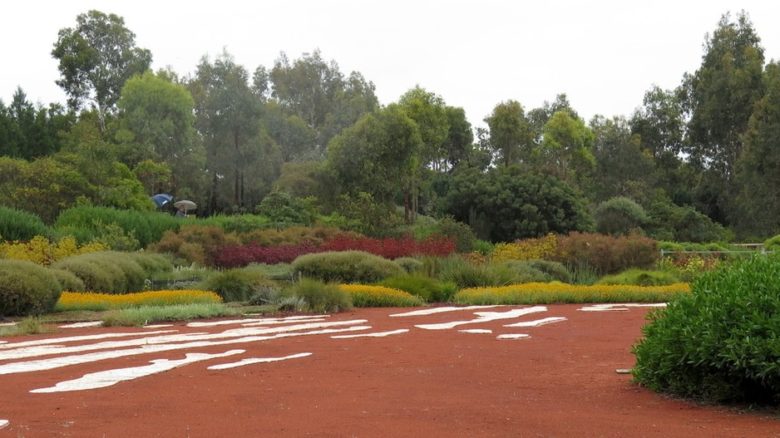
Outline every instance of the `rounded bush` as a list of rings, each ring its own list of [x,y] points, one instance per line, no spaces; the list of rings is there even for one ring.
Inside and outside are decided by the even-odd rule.
[[[36,236],[49,236],[51,233],[40,218],[34,214],[16,209],[0,206],[0,240],[17,241],[26,241],[31,239]]]
[[[421,274],[406,275],[390,277],[382,281],[381,285],[404,291],[421,298],[427,302],[447,302],[457,290],[457,286],[453,283],[449,282],[442,282]]]
[[[630,198],[624,197],[614,197],[598,205],[595,212],[595,217],[597,224],[597,231],[604,234],[619,235],[625,235],[635,229],[640,229],[645,224],[649,222],[649,218],[643,207]]]
[[[144,289],[146,281],[152,275],[145,271],[137,261],[139,256],[134,253],[125,253],[110,251],[102,251],[69,257],[54,263],[52,267],[58,269],[62,269],[72,272],[84,282],[85,290],[109,293],[122,293],[139,291]]]
[[[327,252],[303,255],[295,259],[292,264],[295,274],[330,282],[357,283],[373,283],[390,276],[403,274],[404,270],[397,264],[391,261],[369,253],[360,251],[345,251],[341,252]]]
[[[84,291],[113,292],[115,288],[115,282],[110,272],[108,272],[100,266],[86,260],[79,259],[76,257],[71,257],[52,264],[52,269],[58,269],[65,270],[74,274],[84,283]]]
[[[72,272],[60,269],[49,269],[49,271],[58,281],[61,286],[62,291],[75,292],[85,291],[85,285],[83,281]]]
[[[680,282],[680,278],[673,273],[666,271],[654,271],[635,269],[631,269],[618,274],[606,276],[600,279],[596,284],[617,284],[628,285],[651,286],[668,285]]]
[[[56,277],[47,269],[28,261],[12,260],[0,260],[0,316],[21,316],[41,314],[51,311],[59,298],[61,291],[61,287]]]
[[[421,260],[411,257],[401,257],[394,260],[394,262],[403,268],[407,273],[411,273],[419,270],[423,268],[424,264]]]
[[[349,293],[341,289],[335,284],[326,284],[319,281],[308,279],[303,279],[290,288],[293,295],[302,299],[306,302],[309,311],[320,313],[331,312],[337,312],[350,309],[352,308],[352,300]]]
[[[757,403],[780,403],[780,350],[778,342],[780,338],[780,266],[779,257],[755,256],[702,275],[692,284],[692,294],[682,296],[672,301],[666,309],[652,314],[650,323],[643,328],[644,338],[632,349],[637,358],[633,376],[641,384],[654,390],[702,400]]]
[[[228,302],[233,301],[247,301],[252,299],[257,295],[263,294],[276,287],[276,283],[268,278],[264,273],[257,269],[245,268],[225,270],[211,276],[201,284],[201,289],[213,291],[222,297],[224,301]]]
[[[521,283],[544,282],[552,281],[552,277],[534,267],[530,263],[523,261],[511,260],[504,262],[500,265],[510,270],[514,276],[511,283]]]
[[[554,280],[566,283],[572,283],[572,278],[571,274],[568,270],[562,263],[544,260],[530,260],[526,262],[534,268],[548,275]]]

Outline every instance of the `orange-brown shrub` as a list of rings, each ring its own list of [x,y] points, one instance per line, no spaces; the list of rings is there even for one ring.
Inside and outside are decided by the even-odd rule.
[[[222,228],[215,226],[191,225],[183,225],[179,231],[166,231],[160,241],[150,246],[150,249],[157,252],[170,253],[177,257],[202,266],[209,266],[213,264],[215,255],[224,245],[235,245],[241,242],[234,234],[226,233]]]
[[[632,235],[616,237],[601,234],[573,232],[568,235],[559,237],[554,259],[572,267],[585,266],[590,267],[600,275],[616,273],[629,268],[650,268],[660,259],[656,241],[640,235]]]

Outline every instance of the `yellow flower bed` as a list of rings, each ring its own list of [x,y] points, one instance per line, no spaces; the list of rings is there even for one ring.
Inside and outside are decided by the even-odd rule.
[[[512,243],[502,243],[496,244],[490,258],[495,262],[500,262],[510,260],[523,260],[548,259],[555,254],[558,243],[557,237],[553,234],[549,234],[543,237],[520,240]]]
[[[82,292],[63,292],[55,308],[59,311],[80,310],[100,310],[119,309],[146,306],[160,306],[201,303],[222,303],[222,299],[216,292],[197,290],[163,290],[126,294],[113,294]]]
[[[399,289],[391,288],[382,286],[353,284],[343,284],[338,287],[351,295],[353,301],[353,305],[357,307],[401,307],[418,306],[423,305],[423,300],[413,295]]]
[[[602,285],[573,285],[556,282],[549,283],[529,283],[499,287],[487,287],[463,289],[454,296],[454,301],[463,304],[520,304],[565,303],[614,302],[666,302],[681,294],[690,293],[690,286],[686,283],[680,283],[664,286]]]

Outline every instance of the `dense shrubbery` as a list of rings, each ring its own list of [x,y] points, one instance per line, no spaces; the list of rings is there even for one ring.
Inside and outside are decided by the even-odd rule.
[[[230,245],[235,245],[239,243],[238,239],[233,235],[225,233],[224,229],[211,225],[184,225],[178,231],[170,230],[165,232],[160,241],[150,246],[150,250],[171,254],[178,259],[204,266],[210,266],[214,264],[214,259],[223,247]]]
[[[501,264],[481,264],[473,263],[460,255],[453,255],[448,257],[441,258],[427,257],[423,259],[424,265],[422,272],[429,276],[447,282],[451,282],[460,287],[497,286],[512,284],[519,280],[518,273],[508,266]]]
[[[251,244],[247,245],[231,245],[222,247],[213,259],[214,265],[227,268],[244,266],[254,263],[272,264],[283,263],[289,263],[293,261],[298,257],[302,255],[318,252],[318,248],[307,244],[295,245],[283,245],[268,247]]]
[[[60,214],[54,226],[58,232],[72,234],[81,242],[88,242],[101,238],[106,232],[106,226],[114,224],[122,229],[127,235],[137,239],[142,248],[152,243],[159,241],[165,231],[178,229],[181,224],[179,219],[164,213],[139,211],[135,210],[122,210],[106,207],[75,207],[64,211]]]
[[[510,243],[500,243],[495,245],[492,251],[491,259],[495,261],[518,260],[535,260],[548,259],[554,256],[558,243],[558,237],[553,234],[549,234],[543,237],[525,239]]]
[[[276,293],[277,289],[276,283],[272,280],[268,279],[265,272],[261,269],[257,269],[253,267],[238,269],[232,269],[217,273],[206,279],[199,287],[205,290],[214,291],[226,301],[248,301],[258,295],[264,296]]]
[[[633,348],[637,360],[633,376],[639,383],[655,390],[703,400],[769,403],[780,403],[780,354],[778,347],[780,328],[780,258],[757,256],[702,276],[693,283],[693,293],[673,301],[666,310],[652,314],[651,323],[643,328],[644,338]]]
[[[407,307],[424,305],[424,301],[419,297],[411,294],[405,291],[394,288],[381,286],[354,284],[340,285],[340,288],[350,294],[352,302],[355,307]]]
[[[36,236],[26,242],[10,242],[0,243],[0,258],[4,258],[30,261],[42,265],[48,265],[63,258],[75,255],[107,250],[106,246],[100,243],[95,242],[79,245],[73,237],[68,236],[62,238],[56,242],[52,242],[48,239],[42,236]]]
[[[48,236],[50,231],[39,217],[31,213],[11,208],[0,206],[0,241],[4,240],[11,241],[25,241],[31,239],[35,236]]]
[[[316,278],[325,281],[335,281],[347,283],[373,283],[390,276],[403,274],[405,270],[391,261],[375,255],[359,251],[344,251],[342,252],[329,252],[309,254],[298,257],[292,264],[296,273],[306,277]]]
[[[155,254],[125,253],[110,251],[103,251],[74,256],[63,259],[53,264],[52,268],[66,270],[76,275],[84,284],[84,290],[114,293],[125,293],[143,290],[146,284],[154,274],[169,269],[171,265],[166,259]]]
[[[54,275],[57,280],[61,286],[62,291],[67,291],[72,292],[85,290],[84,282],[72,272],[60,269],[49,269],[49,272]]]
[[[411,274],[409,275],[393,276],[384,280],[379,284],[392,288],[404,291],[421,298],[426,302],[447,302],[457,290],[457,286],[453,283],[449,282],[442,282],[421,274]]]
[[[394,260],[394,262],[400,266],[408,273],[412,273],[422,269],[424,265],[422,261],[416,258],[410,257],[401,257]]]
[[[296,297],[303,299],[307,306],[308,310],[319,313],[334,312],[338,312],[352,308],[352,302],[350,294],[342,289],[336,284],[327,284],[311,279],[303,279],[290,287],[290,292]]]
[[[272,227],[274,226],[268,218],[264,216],[248,214],[240,215],[217,215],[202,219],[191,220],[202,226],[216,226],[229,233],[241,233],[250,232],[257,229]]]
[[[650,219],[643,207],[630,198],[624,197],[614,197],[598,205],[595,211],[596,227],[598,232],[611,235],[625,235],[635,230],[641,229]]]
[[[636,269],[629,269],[629,270],[616,274],[603,277],[596,284],[612,284],[633,285],[648,286],[667,285],[680,282],[680,278],[672,272],[666,271],[655,271]]]
[[[344,231],[338,228],[332,227],[317,226],[311,227],[295,226],[281,229],[273,228],[257,229],[237,234],[240,241],[245,244],[254,244],[262,246],[293,245],[306,245],[319,246],[325,242],[341,236],[353,238],[358,238],[363,236],[353,232]]]
[[[415,240],[411,237],[375,239],[371,238],[358,238],[340,237],[327,241],[319,248],[323,251],[363,251],[389,259],[417,255],[445,256],[455,252],[455,243],[450,239],[437,236],[433,236],[420,241]]]
[[[0,316],[20,316],[45,313],[52,310],[61,293],[61,286],[56,277],[47,269],[28,261],[6,260],[0,260]]]
[[[613,237],[599,234],[574,232],[566,236],[559,236],[555,259],[571,267],[588,266],[601,275],[615,273],[630,268],[650,268],[659,258],[656,242],[651,239],[636,235]]]

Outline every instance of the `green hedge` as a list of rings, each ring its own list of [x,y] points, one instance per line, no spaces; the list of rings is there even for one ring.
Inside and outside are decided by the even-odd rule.
[[[213,291],[220,295],[225,302],[238,301],[246,301],[253,300],[262,301],[262,298],[273,298],[267,295],[274,294],[278,287],[274,281],[269,279],[263,269],[251,267],[226,270],[212,275],[199,286],[200,289]]]
[[[151,243],[159,241],[165,231],[178,229],[182,222],[181,220],[165,213],[130,210],[123,210],[107,207],[82,206],[71,208],[62,212],[53,226],[58,232],[73,235],[81,242],[91,241],[101,238],[106,232],[106,226],[113,224],[120,227],[127,236],[131,236],[138,241],[141,247],[145,247]]]
[[[154,275],[171,269],[170,263],[162,256],[156,254],[138,253],[126,253],[111,251],[102,251],[69,257],[52,264],[52,268],[68,271],[76,275],[84,284],[84,290],[108,293],[123,293],[139,291],[144,289],[146,284]]]
[[[692,285],[692,294],[675,299],[667,309],[653,314],[650,323],[643,328],[644,338],[634,348],[637,362],[633,372],[636,381],[654,390],[702,400],[780,404],[780,281],[780,257],[755,256],[700,276]]]
[[[384,280],[379,284],[392,288],[399,289],[421,298],[426,302],[447,302],[457,290],[457,286],[453,283],[440,281],[421,274],[408,274],[410,275],[394,276]]]
[[[308,310],[316,313],[337,312],[352,309],[352,300],[350,294],[340,289],[338,285],[334,284],[326,284],[319,281],[308,279],[304,279],[291,286],[290,291],[293,295],[302,299],[306,302]]]
[[[397,264],[384,258],[363,251],[345,251],[341,252],[327,252],[301,255],[293,261],[292,265],[296,275],[319,279],[328,282],[359,283],[373,283],[394,275],[402,275],[405,271]]]
[[[14,260],[0,260],[0,316],[21,316],[42,314],[51,311],[59,298],[61,291],[61,286],[57,279],[49,270],[31,262]]]
[[[19,240],[20,241],[28,241],[37,235],[49,237],[50,231],[39,217],[31,213],[15,209],[0,206],[0,241],[4,240],[11,241]]]

